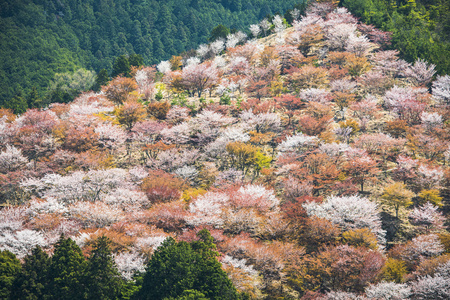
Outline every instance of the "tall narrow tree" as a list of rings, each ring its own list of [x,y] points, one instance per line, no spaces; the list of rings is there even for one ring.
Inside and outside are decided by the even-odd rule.
[[[46,295],[46,289],[48,286],[48,271],[50,264],[50,257],[38,246],[33,249],[31,254],[25,258],[21,271],[14,282],[12,290],[11,298],[16,299],[26,299],[31,300],[48,299],[48,295]]]
[[[89,258],[86,273],[86,277],[87,299],[99,300],[118,299],[120,295],[121,288],[123,284],[121,277],[118,271],[111,253],[110,244],[110,240],[105,236],[98,238],[94,245],[94,250]]]
[[[83,284],[83,274],[85,269],[86,263],[81,250],[75,242],[71,238],[66,239],[62,235],[55,247],[55,250],[49,270],[49,280],[50,278],[49,291],[50,299],[61,300],[75,300],[84,299],[85,287]]]

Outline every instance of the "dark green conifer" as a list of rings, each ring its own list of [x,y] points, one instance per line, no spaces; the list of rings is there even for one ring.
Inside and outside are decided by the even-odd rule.
[[[237,292],[216,258],[217,254],[213,240],[210,234],[207,230],[202,230],[198,235],[201,240],[190,243],[184,242],[177,242],[172,238],[168,238],[154,254],[149,262],[143,283],[142,288],[138,294],[136,299],[150,299],[155,300],[167,298],[176,298],[182,296],[185,291],[190,290],[195,290],[203,294],[207,298],[213,300],[225,299],[227,300],[238,299]]]
[[[212,30],[210,36],[208,40],[211,42],[213,42],[220,38],[225,39],[226,39],[227,35],[230,34],[230,30],[225,26],[221,24],[219,24]]]
[[[40,99],[37,89],[35,86],[33,86],[29,94],[28,94],[26,99],[28,107],[31,108],[38,108],[42,106],[42,99]]]
[[[4,104],[4,108],[7,108],[13,110],[14,113],[17,114],[22,114],[26,111],[28,107],[26,99],[23,96],[22,92],[19,89],[19,91],[12,99],[8,101]]]
[[[110,245],[110,241],[107,237],[103,236],[98,238],[94,245],[94,248],[91,255],[88,260],[88,266],[86,272],[86,277],[87,299],[98,300],[118,299],[122,288],[123,282],[115,264],[114,260],[111,253]]]
[[[16,257],[14,254],[7,250],[3,250],[5,251],[0,251],[0,299],[11,299],[10,294],[12,289],[13,283],[17,275],[20,273],[21,267],[20,261]]]
[[[113,78],[119,75],[123,76],[128,77],[130,73],[130,63],[128,57],[125,55],[119,55],[121,56],[117,57],[115,61],[114,60],[113,68],[111,76]]]
[[[109,81],[109,77],[108,73],[106,69],[101,69],[97,75],[96,76],[95,83],[92,89],[95,91],[100,91],[101,87],[107,85]]]
[[[50,259],[46,253],[38,246],[33,249],[31,254],[25,258],[21,271],[14,282],[12,290],[12,299],[36,300],[43,299],[48,299],[48,295],[46,295],[46,289],[48,286],[48,271],[50,264]]]
[[[133,54],[129,56],[129,62],[130,66],[139,67],[143,65],[144,63],[142,55],[138,54]]]
[[[83,284],[83,276],[86,263],[81,250],[75,242],[71,238],[65,239],[62,235],[61,237],[55,246],[55,250],[49,270],[49,280],[50,278],[49,291],[50,299],[65,300],[77,300],[85,298],[85,287]]]

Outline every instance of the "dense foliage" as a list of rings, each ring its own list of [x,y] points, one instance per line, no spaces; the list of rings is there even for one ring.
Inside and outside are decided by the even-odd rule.
[[[368,24],[372,24],[383,30],[392,32],[392,48],[400,51],[401,56],[409,62],[413,62],[419,58],[424,59],[436,65],[436,69],[439,74],[444,75],[450,73],[450,2],[446,0],[341,0],[341,4],[347,8],[364,22]]]
[[[1,51],[0,70],[0,106],[9,101],[21,91],[23,96],[30,93],[32,87],[36,87],[42,99],[47,86],[56,73],[72,73],[81,68],[98,72],[102,69],[112,70],[114,59],[121,55],[141,54],[146,64],[152,64],[176,54],[196,48],[198,44],[206,42],[212,29],[219,24],[241,31],[250,24],[276,12],[283,13],[297,4],[299,0],[283,0],[279,1],[257,0],[248,1],[234,0],[169,0],[159,1],[103,0],[99,1],[43,0],[1,0],[0,5],[0,47]]]
[[[160,298],[174,299],[301,299],[449,299],[450,283],[450,121],[450,75],[436,75],[436,66],[419,58],[411,63],[399,58],[399,51],[389,50],[390,34],[362,23],[335,1],[319,1],[310,5],[303,16],[292,10],[292,27],[279,15],[250,26],[251,38],[237,32],[201,45],[187,57],[175,56],[154,66],[137,66],[111,80],[98,91],[85,92],[72,101],[14,113],[7,109],[0,110],[0,265],[5,275],[0,278],[2,297],[45,295],[48,287],[53,298],[68,299],[72,289],[76,298]],[[118,61],[116,70],[122,73],[131,57]]]

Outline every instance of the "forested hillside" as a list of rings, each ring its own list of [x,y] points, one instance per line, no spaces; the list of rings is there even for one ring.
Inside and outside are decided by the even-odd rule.
[[[391,34],[360,22],[336,1],[313,2],[302,17],[294,10],[291,24],[279,16],[249,26],[250,37],[237,33],[201,46],[184,57],[176,56],[152,66],[131,68],[101,85],[101,91],[85,92],[69,103],[52,103],[48,107],[29,109],[19,113],[0,108],[0,295],[1,299],[145,299],[157,300],[304,299],[332,300],[339,299],[450,299],[450,75],[436,75],[436,66],[419,58],[410,64],[391,49]]]
[[[89,0],[83,1],[61,0],[1,0],[0,8],[0,106],[18,93],[24,95],[28,94],[34,85],[42,98],[45,89],[55,73],[73,72],[79,68],[83,68],[97,72],[104,68],[110,71],[115,57],[125,54],[141,54],[146,64],[156,63],[171,56],[196,47],[201,43],[206,43],[212,28],[220,24],[240,31],[270,14],[283,13],[302,1],[294,0],[252,0],[248,1],[234,0],[166,0],[162,1],[110,0]]]
[[[400,55],[409,62],[413,62],[418,58],[422,58],[436,65],[437,72],[442,75],[450,73],[450,1],[446,0],[340,0],[341,4],[350,10],[355,16],[360,17],[363,22],[374,25],[383,30],[392,32],[392,48],[400,51]]]

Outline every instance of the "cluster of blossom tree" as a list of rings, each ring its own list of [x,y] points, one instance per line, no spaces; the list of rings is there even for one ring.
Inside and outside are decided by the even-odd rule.
[[[43,110],[32,109],[17,117],[7,110],[0,110],[0,200],[4,207],[0,212],[0,249],[10,251],[22,260],[36,245],[51,254],[61,234],[73,238],[86,255],[91,251],[93,243],[102,235],[109,238],[116,263],[124,279],[130,282],[164,241],[198,241],[197,232],[209,229],[220,254],[219,261],[236,288],[252,299],[298,298],[315,299],[448,299],[450,254],[449,216],[450,212],[450,75],[434,77],[434,66],[420,59],[412,65],[399,58],[397,50],[388,50],[389,35],[361,23],[344,8],[337,8],[336,1],[317,1],[309,6],[305,16],[297,16],[289,29],[280,17],[250,27],[254,39],[246,41],[240,33],[201,47],[190,57],[175,57],[154,67],[142,67],[129,78],[116,77],[98,93],[85,93],[69,104],[54,104]]]

